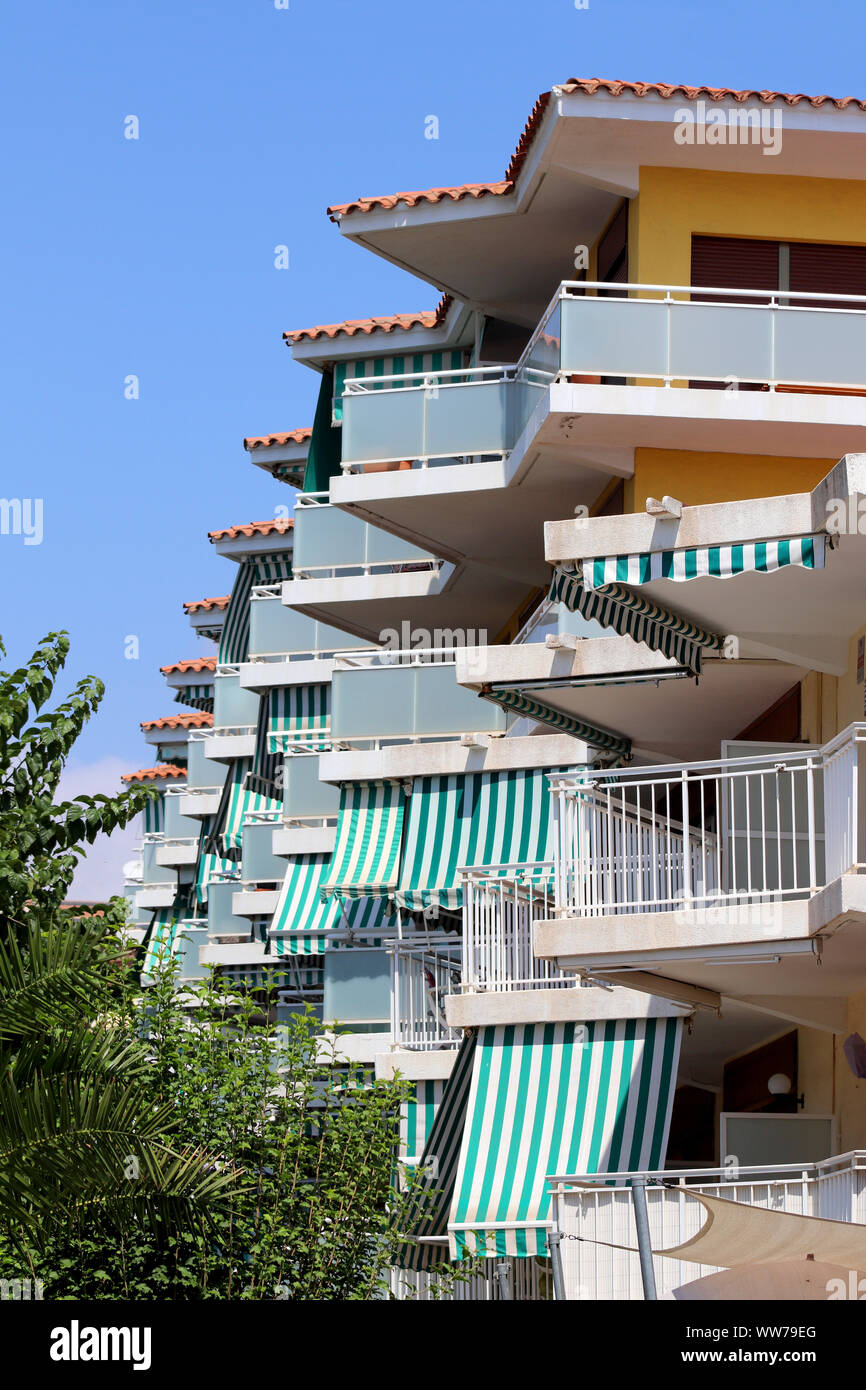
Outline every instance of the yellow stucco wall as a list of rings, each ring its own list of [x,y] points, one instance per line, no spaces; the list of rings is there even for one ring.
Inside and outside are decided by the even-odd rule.
[[[699,234],[842,243],[863,244],[866,225],[866,181],[830,180],[641,166],[638,198],[633,201],[630,218],[630,277],[631,282],[689,285],[692,235]]]
[[[634,478],[626,481],[624,502],[626,512],[642,512],[648,496],[659,498],[666,494],[677,498],[687,506],[810,491],[826,476],[838,460],[825,458],[781,458],[768,456],[636,448]]]
[[[640,169],[639,195],[631,201],[629,221],[629,279],[633,282],[689,286],[691,271],[691,237],[696,234],[860,244],[866,239],[866,181],[821,180],[645,166]],[[626,510],[642,510],[647,495],[660,497],[665,491],[688,504],[776,495],[813,488],[838,459],[787,459],[640,449],[636,451],[634,482],[626,487]]]

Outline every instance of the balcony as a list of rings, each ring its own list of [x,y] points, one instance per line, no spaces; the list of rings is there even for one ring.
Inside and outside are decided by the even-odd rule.
[[[647,1201],[652,1250],[669,1249],[697,1234],[706,1222],[706,1210],[688,1194],[698,1193],[764,1209],[845,1222],[866,1223],[866,1151],[854,1151],[819,1162],[740,1169],[737,1181],[730,1181],[730,1169],[691,1169],[648,1172]],[[561,1244],[566,1299],[573,1300],[640,1300],[644,1297],[636,1245],[632,1194],[626,1174],[609,1175],[583,1174],[548,1178],[553,1197],[552,1217],[564,1237]],[[714,1267],[692,1264],[680,1259],[655,1255],[653,1260],[658,1299],[671,1299],[675,1288],[719,1271]]]
[[[343,470],[349,474],[400,463],[425,468],[458,462],[471,465],[512,452],[551,385],[634,387],[694,386],[702,396],[698,408],[721,424],[727,419],[779,420],[793,437],[794,426],[822,428],[835,422],[841,438],[855,425],[866,431],[866,407],[855,399],[835,401],[829,414],[812,397],[866,393],[866,297],[794,292],[779,296],[759,291],[684,286],[563,282],[519,362],[514,367],[469,369],[377,379],[374,390],[366,379],[346,380],[343,401]],[[654,404],[665,419],[691,415],[687,399]],[[727,387],[734,403],[722,406],[703,397],[707,387]],[[778,401],[760,398],[775,395],[806,403],[788,415]],[[756,412],[739,387],[760,387]],[[703,449],[718,448],[703,434]],[[641,438],[643,445],[672,441]],[[792,452],[807,454],[803,441]],[[592,407],[592,395],[581,404]]]
[[[390,949],[391,977],[391,1025],[394,1048],[416,1052],[427,1052],[459,1048],[463,1030],[449,1026],[445,1012],[445,998],[459,991],[461,975],[461,946],[459,941],[443,939],[440,933],[417,942],[411,937],[394,943]]]
[[[207,909],[209,940],[250,941],[250,922],[233,914],[233,900],[238,888],[238,881],[234,879],[217,880],[212,878],[208,886]]]
[[[255,732],[259,711],[259,697],[257,693],[241,686],[237,667],[223,667],[217,671],[214,682],[214,725],[203,740],[205,759],[226,762],[237,758],[253,756],[255,749]]]
[[[663,993],[654,970],[698,986],[696,1001],[711,1007],[721,997],[804,996],[779,1017],[809,1019],[809,995],[820,995],[836,1024],[844,1019],[844,1000],[866,984],[866,950],[861,940],[866,914],[866,724],[856,723],[821,749],[784,749],[747,758],[551,777],[556,827],[553,912],[537,922],[535,951],[564,967]],[[814,976],[816,961],[821,963],[820,982]]]
[[[392,650],[361,654],[343,653],[336,659],[331,691],[331,734],[333,743],[367,746],[426,740],[456,739],[467,733],[504,735],[513,719],[497,706],[480,701],[475,694],[456,684],[456,649]]]
[[[563,283],[519,362],[509,367],[377,379],[375,391],[363,379],[346,381],[343,402],[343,476],[332,483],[331,500],[455,561],[495,563],[538,584],[539,527],[564,504],[592,506],[612,478],[633,475],[635,447],[760,454],[781,457],[834,457],[866,446],[866,299],[686,287]],[[485,543],[491,527],[498,545]]]

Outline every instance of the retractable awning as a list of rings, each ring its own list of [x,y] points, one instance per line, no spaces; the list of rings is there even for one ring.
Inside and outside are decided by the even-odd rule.
[[[220,640],[218,665],[242,663],[247,659],[249,647],[250,619],[250,596],[253,586],[281,582],[292,578],[291,560],[286,553],[252,557],[244,560],[239,565],[226,613]]]
[[[268,729],[267,747],[269,753],[283,753],[299,745],[306,750],[327,751],[330,746],[327,736],[330,722],[330,684],[293,686],[271,689],[269,696]]]
[[[219,807],[215,816],[213,830],[206,843],[206,850],[211,853],[227,855],[230,850],[240,850],[244,819],[255,812],[278,811],[282,808],[280,801],[252,789],[246,784],[253,768],[253,758],[234,759],[222,793]]]
[[[454,1189],[471,1085],[477,1034],[472,1031],[465,1034],[449,1078],[445,1083],[441,1100],[420,1159],[416,1193],[406,1217],[406,1236],[412,1243],[403,1246],[396,1261],[397,1267],[418,1271],[431,1269],[448,1262],[447,1223]]]
[[[596,590],[615,583],[642,585],[661,579],[682,582],[704,577],[728,578],[747,573],[771,573],[792,565],[813,569],[824,568],[826,535],[815,535],[769,541],[654,551],[582,560],[580,568],[585,588]]]
[[[445,1079],[417,1080],[412,1085],[410,1098],[401,1104],[400,1119],[400,1152],[406,1164],[416,1164],[420,1159],[429,1137],[441,1102],[446,1084]]]
[[[482,1028],[474,1057],[472,1081],[454,1196],[448,1224],[451,1256],[545,1256],[550,1199],[544,1178],[552,1172],[596,1172],[645,1170],[662,1166],[665,1156],[682,1030],[681,1018],[494,1026]]]
[[[329,854],[310,854],[290,857],[279,898],[269,931],[272,939],[270,949],[275,955],[320,955],[326,948],[326,932],[341,924],[339,902],[333,898],[323,902],[319,895],[330,863]]]
[[[555,567],[550,593],[551,600],[561,602],[571,609],[672,658],[699,674],[702,651],[722,651],[725,638],[633,591],[641,586],[664,580],[680,583],[707,578],[729,579],[746,574],[770,574],[793,566],[811,570],[824,568],[826,536],[819,534],[768,541],[652,551],[563,562]]]
[[[164,832],[165,812],[165,792],[159,792],[155,797],[146,800],[143,811],[143,828],[145,834],[156,834]]]
[[[176,702],[197,710],[212,713],[214,708],[214,688],[212,683],[205,685],[186,685],[176,689],[174,698]]]
[[[453,910],[460,909],[463,894],[458,878],[458,868],[540,863],[553,860],[551,798],[546,777],[559,769],[543,768],[445,776],[418,777],[414,781],[408,812],[405,849],[395,897],[399,906],[416,911],[433,904]]]
[[[520,690],[485,686],[481,692],[483,698],[577,738],[604,752],[613,754],[619,758],[628,758],[631,754],[631,740],[624,736],[588,723],[558,710]]]
[[[204,852],[200,857],[197,867],[195,886],[196,901],[200,904],[206,904],[208,900],[208,891],[210,883],[214,881],[222,881],[228,878],[235,878],[237,866],[235,862],[212,853]]]
[[[564,603],[567,608],[612,629],[619,635],[626,635],[671,658],[687,669],[699,675],[702,649],[719,651],[723,645],[721,637],[706,631],[676,614],[642,597],[621,584],[610,584],[599,590],[585,588],[581,574],[564,565],[555,568],[549,595],[551,601]]]
[[[333,895],[344,898],[392,897],[397,886],[405,806],[405,796],[401,784],[395,782],[343,783],[335,847],[320,895],[323,900]]]
[[[152,975],[159,966],[176,954],[179,943],[180,916],[173,908],[154,912],[148,932],[142,974]]]

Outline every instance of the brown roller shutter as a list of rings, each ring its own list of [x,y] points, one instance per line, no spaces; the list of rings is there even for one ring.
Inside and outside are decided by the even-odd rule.
[[[848,293],[866,296],[866,247],[801,243],[791,243],[789,249],[790,264],[789,287],[792,291],[838,294]],[[799,307],[805,304],[822,307],[821,301],[794,300],[792,304]],[[864,307],[853,303],[849,307]]]
[[[705,286],[723,288],[775,291],[779,288],[779,243],[775,241],[739,238],[695,235],[692,239],[691,260],[691,286],[696,287]],[[746,303],[761,303],[761,299],[731,295],[713,295],[693,294],[692,298],[705,302]]]

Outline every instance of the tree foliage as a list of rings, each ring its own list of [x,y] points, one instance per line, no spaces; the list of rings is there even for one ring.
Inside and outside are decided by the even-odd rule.
[[[69,636],[63,631],[46,635],[26,665],[12,672],[0,671],[0,921],[6,929],[20,930],[27,910],[51,914],[67,896],[78,861],[98,835],[126,825],[154,794],[150,788],[135,788],[116,795],[79,796],[67,801],[56,801],[61,774],[77,739],[105,695],[102,681],[90,676],[78,681],[70,695],[51,710],[46,709],[69,653]],[[6,653],[0,640],[0,656]]]
[[[405,1082],[377,1080],[340,1064],[311,1012],[299,1013],[279,1024],[252,997],[230,993],[214,978],[181,995],[175,987],[171,969],[163,968],[146,994],[147,1035],[157,1102],[176,1119],[165,1139],[191,1149],[204,1138],[230,1169],[243,1171],[245,1180],[210,1208],[210,1225],[191,1220],[178,1229],[150,1224],[107,1234],[90,1210],[57,1226],[47,1244],[29,1254],[36,1275],[45,1282],[45,1297],[180,1300],[363,1300],[387,1296],[389,1270],[400,1246],[411,1189],[401,1190],[394,1181],[399,1105],[406,1095]],[[0,1255],[0,1277],[22,1272]]]

